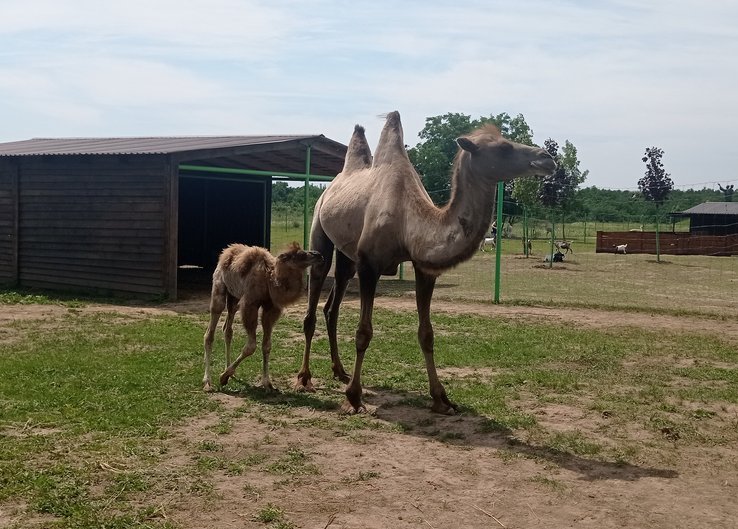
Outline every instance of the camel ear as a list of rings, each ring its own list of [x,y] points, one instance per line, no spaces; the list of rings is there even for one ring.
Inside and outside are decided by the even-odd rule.
[[[460,148],[468,152],[473,153],[477,152],[479,148],[474,142],[469,139],[465,137],[459,137],[456,141]]]

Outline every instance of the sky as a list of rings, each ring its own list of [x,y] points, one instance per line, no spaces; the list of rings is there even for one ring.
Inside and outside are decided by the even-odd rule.
[[[664,149],[663,164],[679,190],[738,183],[738,142],[733,130],[738,123],[738,0],[627,0],[407,1],[159,0],[0,0],[0,142],[52,137],[322,134],[346,145],[356,122],[365,126],[373,149],[387,111],[400,111],[407,145],[416,146],[426,118],[457,111],[475,118],[503,113],[524,115],[539,145],[550,137],[562,144],[567,140],[576,145],[581,169],[590,171],[584,186],[634,190],[646,169],[641,159],[647,146]]]

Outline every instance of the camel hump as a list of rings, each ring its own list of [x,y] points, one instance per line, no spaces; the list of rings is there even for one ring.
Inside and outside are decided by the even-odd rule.
[[[401,122],[399,111],[392,111],[386,115],[386,121],[380,136],[374,159],[374,166],[392,163],[402,159],[409,161],[405,147],[403,130]]]
[[[366,139],[364,126],[356,124],[355,128],[349,143],[344,164],[343,171],[345,173],[353,172],[370,167],[372,162],[372,157],[371,150]]]

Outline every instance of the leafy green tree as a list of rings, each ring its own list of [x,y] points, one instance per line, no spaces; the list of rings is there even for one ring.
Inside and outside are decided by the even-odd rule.
[[[458,113],[448,113],[443,115],[426,118],[425,128],[418,134],[421,141],[414,147],[408,150],[408,155],[422,179],[426,189],[435,203],[440,205],[446,203],[450,196],[450,181],[452,165],[458,149],[456,139],[483,125],[490,123],[496,125],[503,136],[512,141],[532,145],[532,137],[533,133],[521,113],[512,118],[507,112],[471,120],[469,115]]]
[[[567,139],[562,150],[556,141],[550,138],[544,142],[544,147],[557,163],[557,168],[553,173],[542,178],[538,195],[543,205],[554,210],[559,210],[563,216],[582,206],[577,199],[576,192],[587,176],[589,171],[582,172],[579,167],[580,163],[577,156],[577,148]],[[563,226],[562,228],[562,238],[566,237]],[[562,221],[562,226],[566,224]]]

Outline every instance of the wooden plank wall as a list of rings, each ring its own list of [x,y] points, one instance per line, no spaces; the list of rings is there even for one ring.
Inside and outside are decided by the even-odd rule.
[[[659,234],[660,253],[675,255],[702,255],[723,256],[738,255],[738,235],[716,236],[696,235],[685,232],[676,233],[670,232],[664,232]],[[655,232],[611,232],[597,231],[596,253],[614,253],[614,245],[627,244],[627,253],[641,253],[656,254],[656,239]]]
[[[21,161],[19,181],[19,282],[23,286],[76,290],[81,289],[115,293],[166,294],[166,277],[168,238],[167,225],[169,185],[166,157],[162,156],[63,156],[29,157]]]
[[[17,238],[17,167],[13,160],[4,159],[0,161],[0,285],[7,286],[14,286],[17,281],[17,262],[18,257]]]

